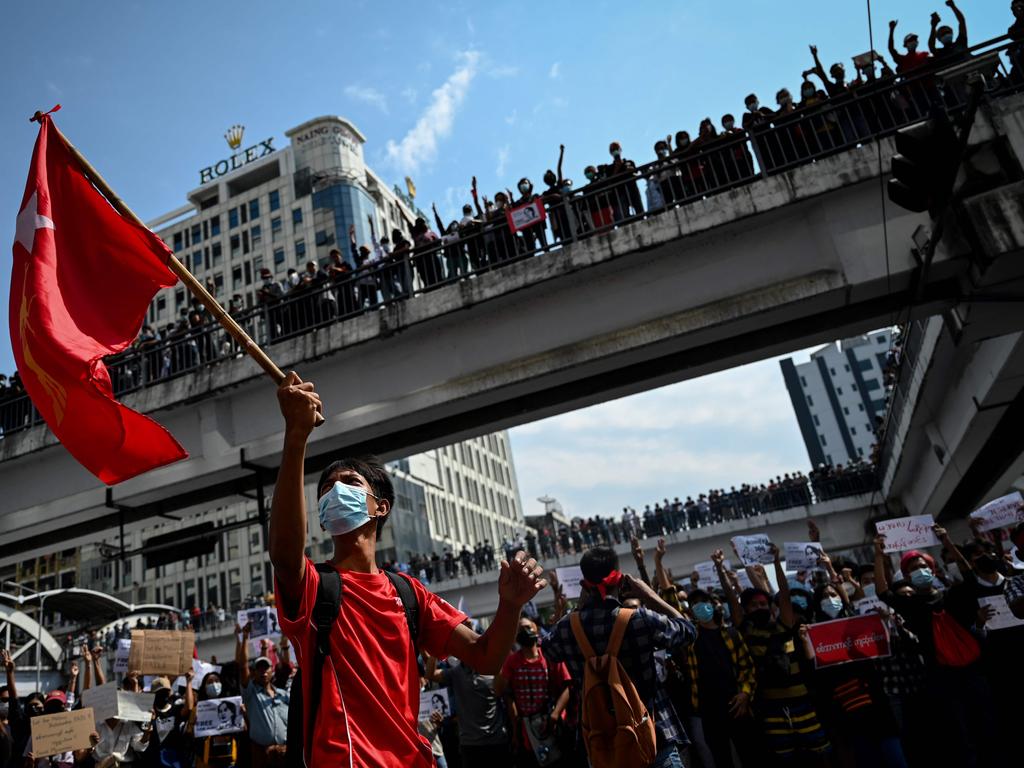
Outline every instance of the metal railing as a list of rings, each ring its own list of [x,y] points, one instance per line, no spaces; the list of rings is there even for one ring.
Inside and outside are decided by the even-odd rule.
[[[665,212],[792,169],[884,137],[939,111],[954,115],[966,105],[967,91],[962,81],[936,78],[937,66],[905,76],[885,76],[837,96],[751,126],[751,130],[698,139],[688,148],[639,167],[606,168],[602,178],[576,191],[548,190],[541,194],[548,219],[518,233],[510,229],[503,209],[484,211],[480,220],[440,237],[426,236],[338,279],[313,283],[232,314],[260,345],[269,345],[512,264]],[[107,360],[114,395],[120,395],[192,372],[204,366],[243,355],[238,346],[214,321],[175,327],[162,340],[143,335],[131,349]],[[972,48],[970,55],[994,54],[1000,57],[992,95],[1024,91],[1024,43],[1007,42],[1005,35]],[[9,434],[42,422],[27,396],[9,394],[0,404],[0,434]]]

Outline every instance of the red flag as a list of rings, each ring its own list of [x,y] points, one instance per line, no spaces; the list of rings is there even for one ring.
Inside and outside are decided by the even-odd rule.
[[[188,455],[163,426],[115,401],[103,357],[124,350],[136,338],[155,292],[177,281],[167,265],[169,249],[155,234],[120,215],[90,182],[48,116],[42,117],[19,217],[13,255],[9,321],[13,351],[22,382],[40,414],[71,455],[109,486]]]

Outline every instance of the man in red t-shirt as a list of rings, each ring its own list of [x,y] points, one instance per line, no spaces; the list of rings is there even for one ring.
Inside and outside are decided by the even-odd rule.
[[[495,678],[494,689],[497,696],[508,695],[509,712],[514,744],[521,754],[520,763],[531,764],[531,748],[525,727],[525,719],[538,715],[546,715],[548,719],[546,729],[554,729],[560,723],[562,714],[569,702],[571,677],[565,663],[548,663],[539,648],[539,634],[537,624],[525,616],[520,619],[516,638],[521,649],[509,655],[502,666],[500,674]]]
[[[325,469],[316,487],[320,525],[332,535],[335,550],[330,562],[342,576],[342,606],[330,636],[329,653],[323,667],[320,704],[315,722],[305,717],[305,743],[311,745],[305,761],[308,766],[364,766],[368,768],[429,768],[435,764],[428,742],[418,734],[419,680],[414,642],[410,638],[402,602],[392,582],[376,566],[375,549],[379,532],[394,503],[394,490],[385,469],[373,459],[342,459]],[[303,383],[293,371],[278,388],[278,399],[285,422],[284,449],[271,511],[269,554],[274,567],[278,614],[282,629],[294,646],[299,669],[307,670],[315,653],[316,631],[312,616],[320,574],[304,553],[307,537],[304,479],[305,446],[322,406],[311,382]],[[492,624],[482,636],[462,624],[466,616],[410,578],[419,607],[419,634],[415,644],[436,657],[455,656],[482,674],[496,674],[512,646],[522,606],[544,588],[543,569],[519,551],[511,563],[502,562],[498,585],[498,604]],[[311,711],[308,682],[303,685],[305,714]]]

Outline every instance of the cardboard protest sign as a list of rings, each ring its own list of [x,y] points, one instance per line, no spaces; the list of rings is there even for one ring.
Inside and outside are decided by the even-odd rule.
[[[546,218],[546,212],[542,201],[538,198],[533,201],[514,208],[506,208],[506,215],[510,230],[514,232],[543,223]]]
[[[905,551],[936,546],[940,543],[932,530],[935,523],[931,515],[919,515],[876,522],[876,529],[878,533],[885,536],[885,546],[884,551],[888,553]]]
[[[991,596],[979,597],[978,602],[980,606],[992,606],[995,610],[995,614],[985,622],[985,628],[990,631],[995,631],[1024,625],[1024,620],[1016,618],[1010,610],[1007,604],[1005,596],[1001,594]]]
[[[556,575],[560,586],[564,595],[567,599],[575,599],[580,597],[581,593],[581,580],[583,579],[582,572],[579,566],[567,566],[556,568]]]
[[[427,721],[434,712],[439,712],[443,717],[447,717],[450,713],[450,707],[447,688],[434,689],[436,690],[421,691],[420,696],[419,721]]]
[[[30,719],[31,731],[31,750],[37,758],[41,758],[90,747],[91,745],[90,737],[95,729],[94,712],[89,708],[82,709],[48,715],[40,715]]]
[[[84,706],[93,709],[96,725],[110,717],[135,722],[149,722],[155,696],[150,693],[136,693],[118,690],[116,682],[110,682],[103,685],[89,688],[82,692],[82,702]]]
[[[214,673],[220,673],[222,669],[220,665],[216,665],[201,661],[198,659],[192,659],[192,667],[194,674],[191,687],[195,690],[200,690],[203,680],[207,674]]]
[[[819,567],[819,560],[823,550],[821,544],[817,542],[784,542],[784,557],[787,569],[802,571],[813,570]]]
[[[857,617],[840,619],[808,625],[808,636],[814,650],[816,668],[870,659],[886,657],[890,656],[889,632],[881,616],[876,613],[871,613]]]
[[[128,661],[129,661],[131,641],[130,639],[118,639],[115,654],[113,672],[118,673],[125,674],[129,672]]]
[[[712,589],[717,588],[720,584],[717,572],[712,561],[706,561],[695,564],[694,569],[698,574],[699,578],[698,584],[701,588],[708,589]],[[724,568],[726,572],[732,569],[731,562],[727,559],[723,561]]]
[[[191,669],[195,639],[193,631],[133,630],[131,634],[131,643],[129,659],[129,668],[153,675],[168,675],[177,676],[185,673]]]
[[[1014,526],[1020,522],[1024,522],[1024,497],[1018,490],[989,502],[970,514],[971,519],[981,521],[978,530],[982,532],[1001,528]]]
[[[774,562],[774,557],[770,550],[771,541],[766,534],[755,534],[736,536],[732,537],[731,541],[741,561],[744,566],[758,564],[770,564]]]
[[[210,699],[197,702],[196,707],[195,734],[197,738],[242,732],[245,728],[245,723],[242,711],[242,702],[240,696]]]

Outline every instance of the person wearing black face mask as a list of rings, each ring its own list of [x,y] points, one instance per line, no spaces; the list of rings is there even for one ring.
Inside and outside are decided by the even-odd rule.
[[[731,158],[726,165],[726,172],[731,182],[739,182],[754,177],[753,159],[746,138],[746,132],[737,126],[735,118],[732,114],[727,113],[721,118],[722,131],[721,135],[726,141],[731,150]]]
[[[797,625],[788,581],[782,567],[778,547],[773,544],[771,548],[778,587],[778,616],[773,618],[771,596],[762,589],[750,588],[737,595],[725,571],[723,553],[719,549],[712,557],[722,586],[728,597],[734,621],[746,641],[755,665],[758,687],[754,710],[770,750],[781,758],[799,757],[808,765],[826,765],[831,746],[826,732],[820,724],[814,702],[801,669],[797,643]]]
[[[633,216],[640,216],[645,213],[635,175],[636,166],[634,162],[625,158],[619,142],[612,142],[609,147],[609,152],[612,157],[612,162],[607,168],[607,176],[613,186],[612,203],[616,221]]]
[[[519,754],[517,766],[533,766],[535,762],[527,730],[527,719],[534,723],[541,717],[547,717],[546,732],[550,732],[560,725],[562,714],[569,702],[571,677],[564,663],[549,663],[539,649],[539,632],[536,623],[524,616],[520,619],[516,639],[520,649],[509,655],[494,682],[494,692],[499,697],[506,697],[513,747]]]

